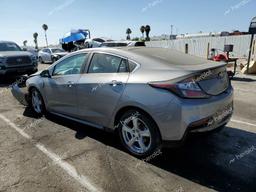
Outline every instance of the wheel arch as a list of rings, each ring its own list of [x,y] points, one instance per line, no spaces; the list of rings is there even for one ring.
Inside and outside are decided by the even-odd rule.
[[[36,89],[40,94],[42,97],[45,107],[46,107],[46,100],[44,96],[38,87],[34,85],[30,85],[32,86],[29,86],[28,90],[29,100],[31,97],[31,93],[32,89]]]
[[[127,106],[120,108],[115,115],[114,122],[114,131],[118,130],[117,129],[117,126],[118,122],[124,113],[130,110],[136,110],[142,113],[148,117],[153,121],[157,128],[157,130],[161,140],[162,140],[162,136],[160,131],[158,125],[152,116],[146,111],[139,107],[135,106]]]

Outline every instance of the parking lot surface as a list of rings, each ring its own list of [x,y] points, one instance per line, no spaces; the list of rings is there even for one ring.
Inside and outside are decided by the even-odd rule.
[[[232,82],[235,90],[234,101],[234,114],[231,121],[223,130],[212,135],[195,135],[190,137],[183,147],[175,149],[163,149],[161,153],[148,162],[144,162],[131,156],[123,151],[117,136],[111,133],[107,133],[88,126],[83,125],[52,115],[40,118],[34,116],[30,109],[19,104],[12,96],[8,86],[15,80],[6,80],[0,84],[0,192],[19,191],[33,192],[54,191],[76,192],[89,191],[107,191],[111,192],[128,191],[172,191],[176,192],[191,191],[249,191],[256,192],[256,186],[256,78],[248,76],[238,76]],[[40,65],[41,70],[49,65]]]

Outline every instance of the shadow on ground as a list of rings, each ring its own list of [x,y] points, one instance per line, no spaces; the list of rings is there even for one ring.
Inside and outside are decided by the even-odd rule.
[[[189,137],[184,146],[176,149],[163,149],[163,153],[149,163],[164,170],[180,176],[199,184],[219,191],[246,192],[256,192],[256,135],[256,134],[239,129],[239,127],[227,127],[220,132],[209,135],[194,135]],[[51,121],[76,131],[75,137],[78,139],[82,139],[89,137],[122,151],[121,145],[117,142],[116,134],[109,133],[87,126],[53,115],[47,114],[46,118]],[[25,116],[33,117],[36,118],[27,107],[24,113]],[[254,146],[255,150],[249,150]]]
[[[235,81],[249,82],[255,82],[256,80],[251,78],[239,77],[234,77],[230,80]]]

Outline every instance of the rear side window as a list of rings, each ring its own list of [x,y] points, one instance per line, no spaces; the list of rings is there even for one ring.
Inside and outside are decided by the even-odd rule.
[[[129,61],[129,67],[131,73],[137,66],[137,64],[132,61]]]
[[[111,73],[124,72],[128,72],[127,64],[126,60],[123,59],[119,57],[111,55],[98,53],[95,53],[92,58],[88,72],[89,73]]]

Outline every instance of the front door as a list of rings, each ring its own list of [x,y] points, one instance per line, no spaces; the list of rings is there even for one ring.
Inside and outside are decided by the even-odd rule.
[[[56,64],[53,71],[51,78],[44,79],[44,87],[46,95],[47,103],[47,107],[48,105],[50,111],[72,116],[76,116],[78,111],[77,108],[77,98],[76,89],[77,83],[81,75],[81,70],[83,66],[86,61],[87,53],[79,53],[81,54],[74,55],[67,58]]]

